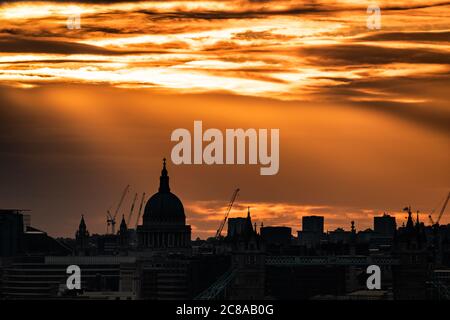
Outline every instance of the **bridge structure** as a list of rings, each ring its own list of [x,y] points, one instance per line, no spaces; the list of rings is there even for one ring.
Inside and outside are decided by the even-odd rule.
[[[281,267],[298,266],[358,266],[362,267],[372,265],[377,265],[381,267],[386,266],[390,266],[399,264],[399,260],[390,256],[369,256],[348,255],[344,256],[265,256],[265,266],[277,266]],[[227,271],[208,288],[194,298],[194,300],[211,300],[222,299],[226,297],[226,291],[232,283],[237,273],[237,269],[231,269]]]
[[[236,269],[229,269],[217,280],[208,288],[194,298],[194,300],[216,300],[225,298],[227,289],[234,279],[237,271]]]
[[[371,265],[386,266],[395,265],[399,264],[399,260],[390,256],[369,256],[348,255],[344,256],[265,256],[265,266],[312,266],[316,265],[319,266],[328,265],[351,266],[367,266]]]
[[[450,300],[450,271],[446,269],[440,270],[438,269],[433,272],[430,281],[427,281],[427,285],[434,291],[438,300]]]

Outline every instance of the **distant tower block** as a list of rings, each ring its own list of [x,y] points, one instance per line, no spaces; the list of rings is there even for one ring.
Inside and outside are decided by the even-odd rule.
[[[324,217],[322,216],[303,216],[302,219],[302,231],[306,232],[323,233],[324,229]]]

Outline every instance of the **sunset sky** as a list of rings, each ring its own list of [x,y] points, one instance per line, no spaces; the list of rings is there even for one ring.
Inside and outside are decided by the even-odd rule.
[[[206,1],[64,1],[45,2],[0,1],[0,207],[31,209],[33,225],[55,236],[72,236],[83,213],[90,233],[105,232],[106,209],[117,206],[122,190],[129,183],[132,189],[120,213],[128,214],[134,192],[152,194],[157,191],[163,156],[167,157],[172,190],[184,203],[188,223],[192,225],[194,238],[214,235],[233,191],[237,186],[242,190],[230,217],[245,216],[247,206],[251,207],[252,217],[258,224],[291,226],[294,232],[301,229],[301,216],[310,214],[325,215],[326,229],[349,228],[353,219],[359,231],[372,226],[372,218],[385,212],[397,215],[398,225],[406,220],[402,208],[408,205],[421,212],[421,219],[428,223],[428,215],[434,208],[438,212],[450,188],[450,2],[429,0],[391,1],[330,1],[212,0]],[[170,162],[171,132],[179,127],[193,130],[193,120],[202,120],[205,128],[280,128],[280,172],[274,176],[259,176],[259,166],[243,165],[235,166],[175,165]],[[381,9],[381,30],[368,30],[366,7],[375,2]],[[80,28],[67,28],[68,17],[80,14]],[[448,210],[441,222],[450,222]]]

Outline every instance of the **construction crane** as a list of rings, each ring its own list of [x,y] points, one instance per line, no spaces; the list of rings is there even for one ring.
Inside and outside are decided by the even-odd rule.
[[[110,211],[111,210],[107,210],[107,234],[114,234],[115,228],[115,224],[116,224],[115,220]]]
[[[442,217],[450,198],[450,192],[449,192],[441,210],[437,220],[436,219],[436,224],[440,224],[439,223]]]
[[[131,185],[127,185],[124,190],[121,197],[118,205],[115,211],[114,216],[111,213],[109,209],[107,212],[107,229],[108,231],[108,227],[111,226],[111,233],[114,234],[115,234],[115,230],[116,218],[118,213],[127,194],[129,190],[130,186]]]
[[[444,202],[438,217],[436,221],[434,223],[434,220],[432,218],[433,212],[434,214],[435,209],[430,213],[429,218],[432,225],[439,225],[439,223],[444,213],[450,198],[450,192],[449,192],[445,201]]]
[[[437,208],[433,208],[433,209],[429,215],[428,216],[429,220],[431,224],[431,225],[435,225],[434,219],[432,217],[436,209]]]
[[[135,194],[131,207],[129,215],[127,219],[127,226],[129,226],[130,222],[134,209],[138,194],[139,193],[135,193]]]
[[[107,211],[107,216],[106,214],[107,222],[107,228],[106,233],[109,234],[109,229],[112,219],[111,212],[110,214],[111,206]]]
[[[435,225],[435,223],[432,217],[433,214],[435,210],[433,210],[428,217],[431,224],[431,225]]]
[[[145,197],[145,191],[142,195],[142,196],[139,209],[138,215],[136,221],[135,228],[136,230],[141,216],[143,205],[143,204]]]
[[[238,187],[233,193],[233,194],[227,208],[224,219],[220,225],[216,233],[215,237],[216,239],[220,239],[221,235],[221,233],[225,225],[228,218],[228,216],[230,212],[238,194],[240,190]]]

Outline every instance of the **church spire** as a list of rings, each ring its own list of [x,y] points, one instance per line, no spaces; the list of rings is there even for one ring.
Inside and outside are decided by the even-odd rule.
[[[253,231],[257,232],[256,231],[256,227],[255,230],[253,228],[251,217],[250,211],[250,207],[248,207],[247,218],[246,217],[248,231],[250,235]]]
[[[411,206],[407,206],[409,207],[405,207],[403,210],[408,212],[408,217],[406,225],[406,229],[408,230],[412,230],[414,227],[414,225],[412,217]]]
[[[128,245],[128,229],[125,220],[124,215],[123,215],[118,234],[119,238],[119,243],[121,247],[127,247]]]
[[[79,229],[75,232],[76,246],[77,251],[79,254],[83,254],[87,253],[84,251],[88,248],[89,238],[89,233],[84,219],[84,215],[82,215],[80,220]]]
[[[84,220],[84,215],[82,214],[81,216],[81,220],[79,226],[79,230],[86,230],[87,228],[86,224]]]
[[[170,192],[168,172],[166,168],[166,158],[164,158],[163,161],[163,168],[161,172],[159,192],[167,193]]]
[[[123,230],[127,230],[127,225],[125,221],[124,215],[123,214],[122,219],[120,226],[120,230],[122,231]]]

